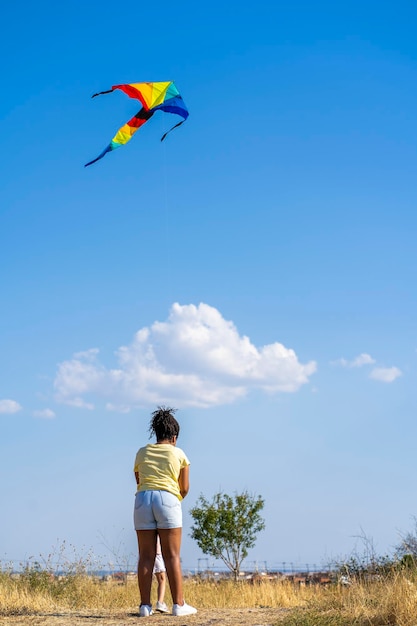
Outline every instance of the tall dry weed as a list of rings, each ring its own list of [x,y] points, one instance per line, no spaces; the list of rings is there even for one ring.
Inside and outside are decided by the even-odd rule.
[[[299,587],[288,581],[267,581],[255,586],[246,581],[221,580],[217,582],[207,580],[189,579],[184,582],[185,597],[189,603],[200,608],[246,608],[265,607],[290,609],[280,623],[286,626],[417,626],[417,578],[409,572],[395,572],[385,578],[354,583],[348,588],[336,584],[325,587],[317,586]],[[0,615],[31,614],[69,610],[100,611],[135,611],[140,601],[136,582],[133,578],[121,583],[113,580],[105,582],[83,573],[57,577],[43,571],[29,572],[16,576],[0,572]],[[152,602],[156,601],[156,589],[154,585]],[[169,591],[166,600],[170,603]]]
[[[319,590],[309,598],[303,608],[299,607],[284,621],[285,626],[405,626],[417,626],[417,582],[414,576],[404,572],[394,572],[384,577],[370,581],[354,582],[350,588],[335,585],[331,587]]]
[[[246,581],[218,580],[220,581],[195,580],[191,579],[185,583],[185,592],[187,600],[194,606],[198,606],[202,608],[236,608],[259,607],[294,607],[304,603],[306,597],[310,597],[313,592],[311,588],[301,590],[287,581],[266,581],[260,584],[253,585]]]
[[[24,614],[44,612],[51,612],[68,609],[103,610],[118,610],[133,607],[138,604],[138,593],[136,584],[119,584],[112,581],[102,581],[94,577],[80,574],[57,577],[50,576],[49,580],[40,585],[34,585],[32,580],[25,574],[13,577],[2,574],[0,578],[0,614]]]

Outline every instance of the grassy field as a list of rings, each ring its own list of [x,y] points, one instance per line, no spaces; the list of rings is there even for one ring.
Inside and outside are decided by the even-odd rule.
[[[415,572],[405,571],[396,571],[372,581],[353,582],[349,588],[338,585],[299,587],[287,581],[266,581],[254,586],[247,581],[234,582],[226,580],[217,582],[193,580],[185,580],[185,595],[189,603],[200,608],[290,608],[278,622],[284,626],[389,626],[417,626],[417,577]],[[109,611],[136,610],[138,603],[137,583],[132,579],[122,583],[100,580],[82,573],[70,574],[57,578],[46,571],[33,569],[16,576],[6,572],[0,573],[0,616],[29,615],[76,609],[86,611],[105,610]]]

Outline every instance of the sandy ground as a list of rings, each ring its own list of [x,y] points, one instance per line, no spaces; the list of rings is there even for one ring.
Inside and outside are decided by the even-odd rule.
[[[140,618],[139,624],[155,626],[275,626],[287,611],[284,609],[257,608],[253,609],[219,609],[211,610],[205,609],[199,610],[197,614],[189,617],[177,617],[155,614],[148,618]],[[138,625],[139,618],[137,614],[125,612],[106,614],[107,613],[68,612],[52,614],[42,614],[26,616],[14,616],[0,617],[0,624],[6,626],[127,626]]]

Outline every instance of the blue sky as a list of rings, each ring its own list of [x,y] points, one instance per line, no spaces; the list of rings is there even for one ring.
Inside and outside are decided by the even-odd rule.
[[[270,563],[318,563],[350,553],[362,531],[372,538],[379,553],[391,550],[417,514],[412,501],[417,475],[414,458],[417,358],[416,226],[417,56],[414,27],[417,11],[408,3],[261,2],[255,6],[236,3],[133,5],[125,2],[17,3],[2,9],[5,28],[0,43],[4,65],[0,106],[2,135],[0,228],[1,342],[0,376],[1,480],[0,560],[20,560],[49,551],[64,540],[79,551],[135,553],[132,513],[134,482],[131,470],[137,448],[146,443],[149,414],[160,401],[175,404],[182,427],[180,443],[191,460],[191,493],[185,501],[184,566],[194,567],[202,555],[189,537],[189,511],[200,493],[248,491],[264,496],[266,526],[249,558]],[[85,171],[83,164],[98,155],[118,129],[139,108],[121,92],[91,100],[90,95],[122,82],[175,80],[191,112],[188,121],[161,144],[158,138],[176,121],[168,115],[155,116],[127,145]]]

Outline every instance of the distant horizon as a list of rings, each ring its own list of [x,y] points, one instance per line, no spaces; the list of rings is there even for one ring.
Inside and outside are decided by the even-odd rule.
[[[314,573],[334,571],[337,565],[324,567],[324,565],[301,563],[289,563],[285,562],[285,569],[283,568],[284,563],[273,563],[269,566],[267,561],[262,560],[256,561],[243,561],[240,569],[241,575],[257,573],[280,573],[287,574]],[[53,570],[56,575],[64,575],[69,572],[64,568],[47,567],[35,560],[23,562],[18,560],[9,561],[5,560],[0,560],[0,570],[6,571],[12,568],[12,571],[18,573],[24,571],[26,567],[31,567],[39,565],[40,570],[51,571]],[[224,564],[217,564],[213,562],[205,568],[199,567],[198,563],[194,566],[181,563],[184,576],[191,575],[202,575],[206,573],[213,574],[217,572],[223,574],[231,574],[231,570]],[[108,575],[120,573],[136,573],[136,566],[122,568],[109,566],[95,569],[86,568],[88,575]]]

